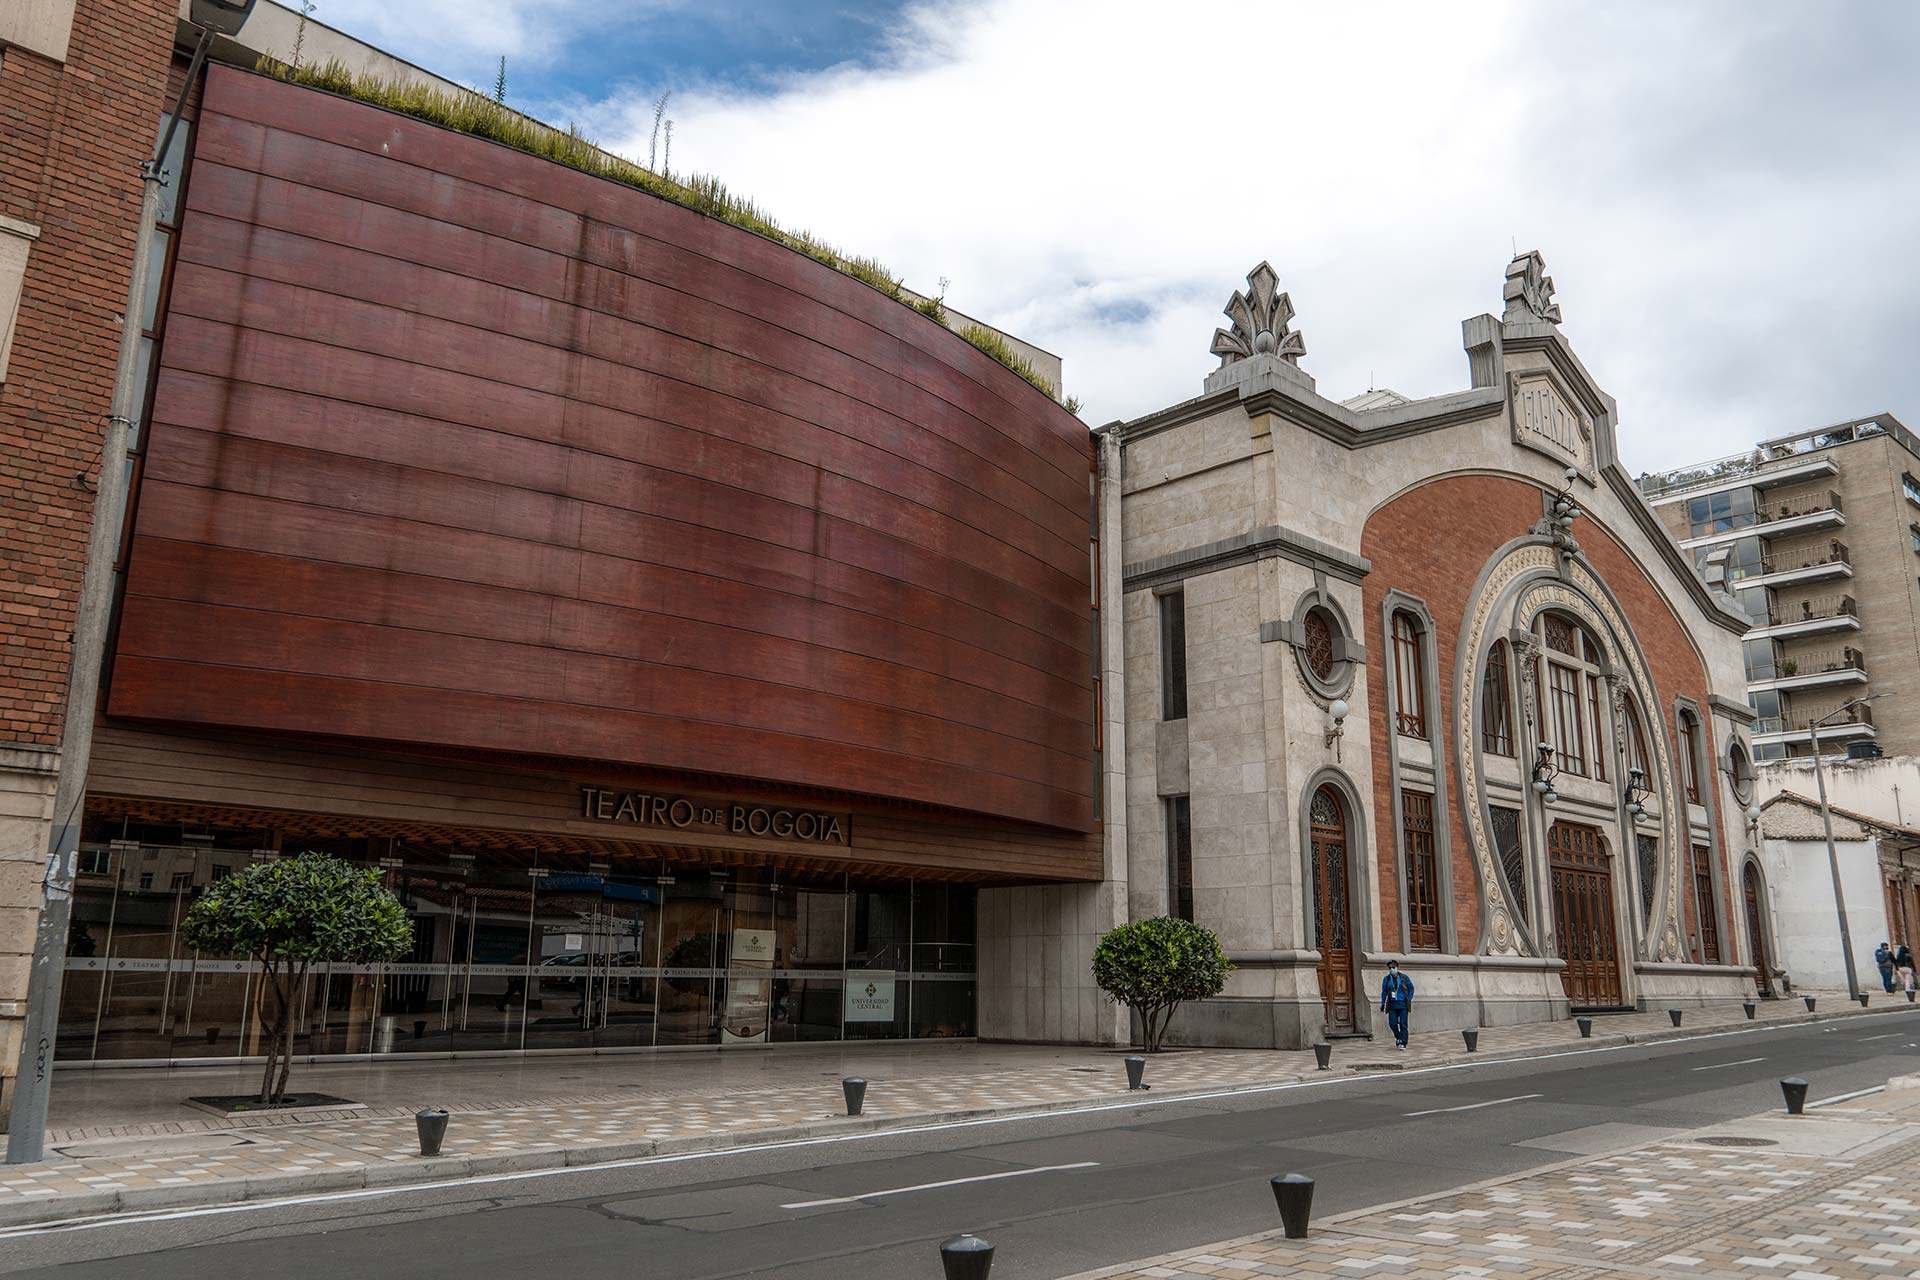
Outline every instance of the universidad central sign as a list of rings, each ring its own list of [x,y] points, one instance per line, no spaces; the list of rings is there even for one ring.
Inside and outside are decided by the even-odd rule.
[[[843,815],[801,809],[593,787],[581,785],[581,816],[590,820],[651,828],[843,845],[848,843],[848,821]]]

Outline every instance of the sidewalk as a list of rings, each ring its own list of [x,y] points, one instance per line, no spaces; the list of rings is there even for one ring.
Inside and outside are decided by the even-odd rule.
[[[49,1161],[36,1166],[0,1166],[0,1226],[122,1211],[225,1202],[619,1160],[994,1115],[1014,1115],[1119,1101],[1126,1097],[1122,1051],[1082,1047],[922,1044],[901,1046],[840,1045],[821,1050],[325,1064],[297,1068],[295,1087],[336,1093],[366,1104],[363,1109],[302,1116],[209,1117],[183,1107],[185,1096],[252,1087],[258,1067],[59,1072],[53,1112],[70,1126],[49,1131]],[[1664,1012],[1597,1018],[1593,1039],[1582,1041],[1570,1021],[1483,1030],[1475,1060],[1494,1060],[1695,1036],[1754,1025],[1735,1007],[1687,1010],[1677,1031]],[[1154,1098],[1281,1085],[1320,1075],[1310,1052],[1194,1050],[1150,1058],[1147,1077]],[[1457,1033],[1416,1036],[1409,1051],[1359,1040],[1335,1043],[1334,1072],[1405,1070],[1470,1060]],[[1828,995],[1814,1016],[1797,1000],[1762,1003],[1759,1024],[1819,1021],[1913,1007],[1881,997],[1865,1010]],[[412,1113],[435,1104],[454,1113],[441,1157],[419,1158]],[[863,1117],[844,1116],[838,1079],[854,1073],[871,1081]]]
[[[1082,1274],[1072,1280],[1251,1280],[1258,1277],[1408,1276],[1431,1280],[1592,1280],[1684,1276],[1715,1280],[1757,1277],[1824,1280],[1920,1275],[1920,1088],[1909,1086],[1791,1118],[1778,1111],[1603,1158],[1586,1158],[1444,1194],[1315,1222],[1306,1240],[1288,1241],[1278,1231]]]

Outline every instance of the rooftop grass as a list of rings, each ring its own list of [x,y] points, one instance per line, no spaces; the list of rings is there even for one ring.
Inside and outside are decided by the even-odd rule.
[[[938,299],[909,300],[899,279],[873,258],[845,254],[808,232],[784,230],[774,218],[745,197],[734,194],[717,178],[697,174],[678,177],[663,175],[601,149],[571,126],[564,130],[544,124],[478,92],[450,92],[417,81],[357,74],[337,60],[298,67],[264,56],[257,67],[263,73],[288,82],[336,94],[509,147],[602,178],[622,183],[749,231],[811,257],[944,324],[945,312]],[[1080,406],[1076,399],[1061,400],[1057,388],[1032,368],[999,333],[978,325],[967,325],[958,335],[1076,414]]]

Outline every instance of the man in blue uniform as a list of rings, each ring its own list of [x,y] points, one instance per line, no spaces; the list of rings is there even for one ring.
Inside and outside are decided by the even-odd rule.
[[[1396,1040],[1398,1049],[1404,1051],[1408,1044],[1408,1018],[1415,988],[1410,979],[1399,970],[1397,961],[1389,960],[1381,991],[1380,1009],[1387,1014],[1389,1026]]]

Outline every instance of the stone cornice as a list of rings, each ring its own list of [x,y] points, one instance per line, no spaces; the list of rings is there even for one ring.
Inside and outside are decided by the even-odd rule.
[[[1250,416],[1272,412],[1347,449],[1357,449],[1444,428],[1501,412],[1506,401],[1502,388],[1476,388],[1361,414],[1311,392],[1298,391],[1276,383],[1232,387],[1195,398],[1134,420],[1106,424],[1099,433],[1117,433],[1123,444],[1220,413],[1238,403]]]
[[[1713,711],[1726,717],[1738,724],[1751,726],[1758,718],[1758,713],[1746,702],[1729,699],[1719,694],[1710,694],[1708,700],[1709,706]]]
[[[1290,559],[1340,579],[1358,584],[1371,569],[1371,561],[1302,534],[1273,524],[1215,542],[1153,558],[1123,567],[1122,590],[1127,592],[1162,585],[1242,563],[1274,557]]]

